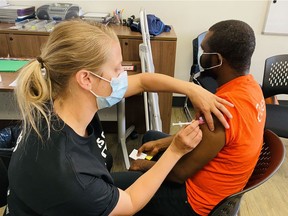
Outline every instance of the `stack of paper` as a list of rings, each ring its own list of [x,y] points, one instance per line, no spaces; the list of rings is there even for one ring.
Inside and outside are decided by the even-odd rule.
[[[8,4],[6,0],[0,0],[0,7],[5,6],[9,5]]]
[[[35,18],[35,6],[30,6],[12,5],[8,5],[0,7],[0,21],[3,22],[8,22],[12,23],[18,20],[22,20],[26,18],[31,18],[34,16]]]

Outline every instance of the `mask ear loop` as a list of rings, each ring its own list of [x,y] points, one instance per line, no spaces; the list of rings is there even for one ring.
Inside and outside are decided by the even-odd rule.
[[[90,71],[91,74],[99,78],[100,79],[101,79],[110,83],[111,83],[111,81],[94,73]]]
[[[96,97],[98,98],[99,97],[96,93],[91,90],[93,89],[88,90]]]
[[[204,70],[203,70],[199,72],[204,72],[202,71],[208,70],[219,67],[221,66],[223,62],[222,57],[220,53],[212,52],[214,53],[207,53],[203,52],[201,56],[203,55],[207,54],[210,55],[208,54],[213,55],[217,55],[219,57],[220,63],[217,65],[206,68],[202,67]],[[201,57],[200,58],[199,64],[201,60]]]
[[[90,71],[89,71],[91,74],[99,78],[100,79],[101,79],[110,83],[111,83],[111,81],[96,74]],[[103,97],[96,94],[96,93],[92,91],[92,87],[89,91],[97,98],[101,97]]]

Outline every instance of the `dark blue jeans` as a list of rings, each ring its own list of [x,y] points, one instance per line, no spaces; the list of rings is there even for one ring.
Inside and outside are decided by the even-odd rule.
[[[198,214],[194,212],[187,200],[186,187],[185,182],[184,184],[180,184],[172,182],[164,181],[158,190],[152,198],[145,207],[136,214],[136,216],[174,216],[198,216]],[[119,188],[125,189],[134,182],[137,178],[141,176],[141,172],[128,171],[130,172],[123,172],[119,174],[112,176],[116,178],[115,185],[121,187]],[[161,132],[155,131],[148,131],[143,137],[142,144],[150,141],[155,140],[169,136],[169,135]],[[159,155],[153,157],[153,161],[154,160],[161,157],[162,153],[159,153]],[[153,181],[153,179],[150,180]],[[138,195],[141,196],[141,194]]]

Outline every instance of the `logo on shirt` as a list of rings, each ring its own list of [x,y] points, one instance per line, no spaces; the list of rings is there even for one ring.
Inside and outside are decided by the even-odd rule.
[[[261,102],[256,104],[256,109],[258,113],[257,118],[258,122],[261,122],[263,118],[265,110],[265,102],[263,98],[261,101]]]
[[[107,154],[105,153],[107,149],[107,147],[105,143],[105,138],[104,131],[102,131],[101,136],[102,137],[98,137],[96,140],[96,142],[99,148],[102,149],[101,152],[102,157],[106,158],[107,156]]]
[[[18,146],[21,141],[23,137],[23,130],[22,130],[17,139],[15,149],[14,147],[13,152],[15,152],[17,150]]]

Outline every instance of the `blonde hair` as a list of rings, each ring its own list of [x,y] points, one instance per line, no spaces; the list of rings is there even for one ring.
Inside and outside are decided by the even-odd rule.
[[[119,42],[118,37],[112,29],[103,25],[92,22],[88,22],[78,19],[65,21],[58,24],[50,35],[47,42],[43,48],[40,57],[38,57],[39,61],[35,60],[30,62],[27,66],[22,69],[17,79],[16,96],[23,119],[23,134],[27,137],[31,130],[34,130],[42,140],[40,129],[43,117],[48,127],[48,138],[50,135],[50,119],[53,112],[53,101],[57,98],[65,97],[68,90],[69,79],[79,70],[84,69],[92,71],[97,71],[106,62],[109,57],[109,51],[114,41]],[[42,75],[41,68],[43,65],[47,75]]]

